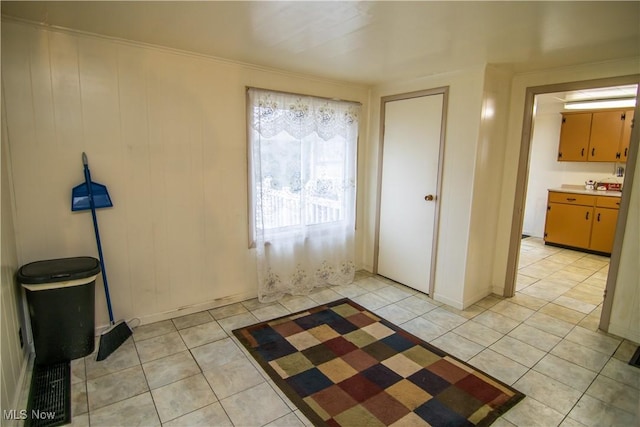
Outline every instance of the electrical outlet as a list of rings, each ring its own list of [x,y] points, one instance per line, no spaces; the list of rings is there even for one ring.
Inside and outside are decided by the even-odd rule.
[[[19,334],[20,347],[23,348],[24,346],[24,342],[22,333],[22,329],[20,328],[19,327],[18,336]]]

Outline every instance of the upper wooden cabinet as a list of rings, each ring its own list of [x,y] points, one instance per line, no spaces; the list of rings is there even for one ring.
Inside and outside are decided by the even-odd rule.
[[[586,161],[591,130],[592,113],[566,113],[562,115],[562,121],[560,139],[558,154],[558,161]]]
[[[627,161],[629,147],[633,121],[634,117],[634,110],[625,110],[625,118],[623,127],[622,136],[620,141],[619,150],[620,157],[618,161],[623,162]]]
[[[572,112],[562,113],[562,123],[558,155],[558,161],[625,162],[628,151],[631,123],[633,116],[633,110],[616,110],[581,112]]]

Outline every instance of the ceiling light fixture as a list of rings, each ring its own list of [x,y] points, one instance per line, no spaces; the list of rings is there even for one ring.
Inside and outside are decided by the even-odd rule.
[[[571,102],[567,102],[564,104],[564,108],[570,110],[596,109],[611,108],[616,108],[635,107],[636,103],[636,98],[619,98],[617,99],[604,99],[588,100]]]

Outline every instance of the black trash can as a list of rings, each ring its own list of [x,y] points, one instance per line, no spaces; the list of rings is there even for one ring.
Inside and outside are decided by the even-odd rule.
[[[34,262],[23,266],[19,269],[17,277],[25,290],[30,317],[36,356],[35,364],[46,365],[83,357],[93,352],[95,345],[95,279],[100,270],[100,265],[97,259],[90,257],[75,257]]]

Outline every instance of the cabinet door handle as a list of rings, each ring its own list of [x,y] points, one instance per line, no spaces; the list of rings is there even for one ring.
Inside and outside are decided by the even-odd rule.
[[[597,217],[597,221],[600,222],[600,215],[602,214],[598,213]]]
[[[568,198],[565,200],[570,201],[576,201],[576,198]]]
[[[595,148],[592,148],[591,155],[592,157],[595,156]]]
[[[581,157],[584,157],[584,148],[582,148],[581,151]]]
[[[587,210],[585,218],[587,221],[589,218],[589,213]]]
[[[628,148],[625,148],[624,155],[626,158],[628,153]]]

